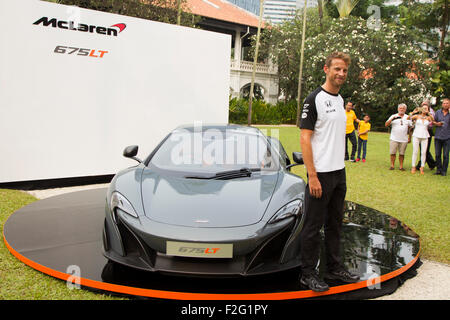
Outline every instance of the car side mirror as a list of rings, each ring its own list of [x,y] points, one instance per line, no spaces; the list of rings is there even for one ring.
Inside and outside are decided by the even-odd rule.
[[[133,145],[125,148],[123,152],[123,156],[129,158],[133,159],[141,163],[143,161],[136,157],[136,156],[138,152],[138,147],[137,145]]]
[[[293,159],[295,163],[290,165],[286,166],[286,169],[289,169],[294,166],[298,165],[302,165],[304,164],[303,157],[301,152],[293,152]]]
[[[304,164],[303,157],[301,152],[293,152],[293,159],[296,164],[300,165]]]

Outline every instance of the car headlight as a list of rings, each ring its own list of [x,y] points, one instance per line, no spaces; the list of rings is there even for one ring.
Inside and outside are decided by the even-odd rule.
[[[289,217],[301,214],[302,201],[299,199],[291,202],[290,202],[277,211],[268,222],[270,224],[278,222]]]
[[[114,222],[116,222],[115,215],[114,213],[116,208],[117,208],[130,215],[136,218],[139,218],[130,202],[121,194],[118,192],[113,192],[111,196],[110,205],[110,207],[112,215]]]

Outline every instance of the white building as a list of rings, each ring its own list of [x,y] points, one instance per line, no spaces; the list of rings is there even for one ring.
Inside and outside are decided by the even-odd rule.
[[[232,36],[231,46],[232,48],[232,55],[230,58],[230,95],[232,98],[237,97],[243,97],[245,92],[248,92],[250,87],[253,69],[253,59],[246,54],[251,46],[251,42],[250,37],[256,34],[260,17],[235,5],[225,0],[186,0],[186,3],[191,12],[202,17],[201,21],[197,24],[203,29],[228,34]],[[254,85],[262,94],[264,100],[275,105],[278,99],[278,72],[277,67],[269,63],[260,63],[256,64],[255,81]],[[264,22],[262,28],[265,28]]]
[[[297,9],[300,5],[296,4],[298,0],[265,0],[264,5],[263,17],[267,20],[274,24],[282,23],[284,21],[292,19],[295,15]]]

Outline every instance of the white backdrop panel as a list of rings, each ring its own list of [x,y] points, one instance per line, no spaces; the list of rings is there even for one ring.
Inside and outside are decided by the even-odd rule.
[[[121,156],[126,145],[137,144],[140,148],[139,156],[144,158],[168,132],[179,125],[199,121],[206,123],[228,123],[228,104],[231,38],[227,35],[118,15],[60,5],[36,0],[0,0],[0,183],[8,182],[112,174],[133,163]],[[74,28],[81,24],[117,29],[111,25],[126,23],[126,28],[115,36],[60,28],[33,23],[43,17],[55,18],[63,28],[69,25],[60,21],[74,21]],[[77,55],[80,51],[69,54],[72,49],[63,54],[53,52],[57,46],[92,49],[94,57]],[[99,50],[106,51],[101,59]]]

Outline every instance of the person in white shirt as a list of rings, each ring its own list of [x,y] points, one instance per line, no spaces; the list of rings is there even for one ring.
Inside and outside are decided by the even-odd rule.
[[[415,126],[414,131],[412,135],[413,148],[412,161],[412,166],[411,173],[416,173],[416,168],[415,164],[417,160],[417,156],[419,149],[419,143],[421,150],[421,158],[420,173],[424,175],[424,168],[426,156],[427,149],[428,139],[430,135],[428,131],[428,126],[433,122],[434,118],[430,113],[427,105],[426,104],[419,108],[415,109],[408,118],[415,122]]]
[[[407,146],[409,142],[408,132],[410,127],[412,126],[412,122],[408,120],[408,116],[406,113],[407,108],[406,104],[398,104],[398,113],[395,114],[389,117],[385,124],[386,128],[387,127],[391,126],[390,143],[390,161],[391,163],[390,170],[394,170],[395,166],[396,155],[398,151],[399,157],[399,169],[404,172],[404,156]]]
[[[321,237],[320,230],[324,228],[324,236],[327,272],[323,278],[346,283],[353,283],[359,281],[359,276],[346,270],[343,264],[340,251],[341,235],[344,211],[345,196],[347,189],[344,156],[345,152],[346,118],[343,99],[339,94],[339,90],[346,80],[351,58],[347,54],[340,52],[335,52],[327,57],[324,68],[326,76],[325,83],[308,95],[304,102],[300,121],[301,134],[300,143],[308,176],[304,199],[304,224],[300,235],[301,241],[300,253],[301,265],[301,272],[300,283],[311,290],[320,292],[329,290],[328,284],[321,279],[317,271],[317,266],[319,261]]]

